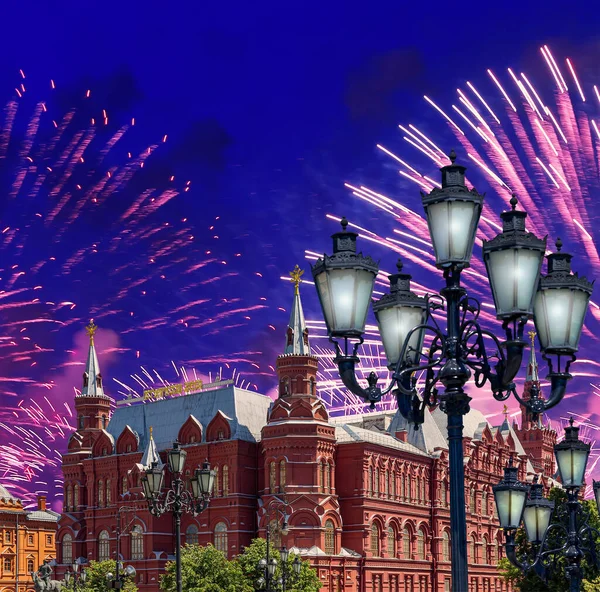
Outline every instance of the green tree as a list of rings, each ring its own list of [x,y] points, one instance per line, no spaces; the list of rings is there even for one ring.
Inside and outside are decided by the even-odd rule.
[[[239,564],[234,561],[228,561],[224,554],[211,545],[203,547],[196,545],[187,545],[182,548],[181,556],[182,588],[183,592],[253,592],[254,588],[250,585],[245,577]],[[176,592],[176,562],[167,562],[166,570],[161,579],[161,589],[166,592]]]
[[[498,564],[499,571],[504,580],[512,584],[514,590],[522,592],[563,592],[569,589],[568,582],[565,572],[565,561],[562,557],[553,563],[553,570],[549,574],[547,582],[545,582],[532,572],[524,574],[516,567],[511,564],[508,559],[504,558]],[[582,589],[586,592],[596,591],[600,589],[600,572],[598,568],[584,559],[582,563],[583,578]],[[556,504],[551,524],[559,524],[556,509],[567,504],[567,493],[561,488],[552,488],[547,497]],[[595,502],[588,500],[583,500],[584,511],[589,512],[589,526],[600,530],[600,519]],[[517,530],[516,541],[517,556],[521,556],[524,553],[531,553],[532,549],[527,539],[523,528]],[[562,546],[565,538],[554,531],[548,538],[545,549],[553,549]]]
[[[236,560],[249,584],[254,587],[260,578],[264,576],[263,570],[259,569],[258,565],[261,559],[266,557],[267,544],[265,539],[258,538],[253,540],[249,546],[244,548],[243,553],[238,556]],[[288,576],[286,588],[286,592],[317,592],[322,588],[316,570],[313,569],[308,561],[302,561],[302,565],[299,576],[295,579],[293,568],[294,555],[290,553],[288,559],[286,568]],[[277,570],[274,576],[274,582],[278,582],[282,575],[281,564],[279,550],[272,545],[269,545],[269,556],[275,558],[278,562]],[[274,587],[275,591],[281,588]]]
[[[82,592],[107,592],[108,588],[107,579],[107,573],[116,574],[116,562],[113,560],[101,561],[91,561],[89,566],[85,569],[86,577],[85,583],[79,580],[78,590]],[[125,592],[137,592],[138,590],[134,577],[126,577],[124,586],[122,590]],[[69,585],[63,584],[63,590],[74,591],[74,579],[71,577]]]

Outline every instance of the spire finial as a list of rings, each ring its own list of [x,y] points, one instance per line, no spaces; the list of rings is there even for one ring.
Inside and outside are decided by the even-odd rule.
[[[149,428],[149,437],[152,441],[153,437],[153,428],[151,425]]]
[[[94,336],[98,328],[94,323],[94,319],[90,319],[90,323],[85,329],[90,339],[90,345],[94,345]]]
[[[516,197],[515,193],[513,192],[509,203],[512,207],[513,212],[515,210],[518,203],[518,199]]]
[[[503,409],[503,413],[506,420],[508,417],[508,408],[506,404],[504,404]]]
[[[457,156],[455,151],[456,150],[452,149],[449,155],[449,158],[452,164],[454,164],[456,160]]]
[[[403,262],[401,258],[399,257],[396,265],[398,274],[399,273],[401,273],[403,268]]]
[[[299,294],[299,285],[302,281],[301,276],[304,274],[304,270],[301,270],[300,267],[296,264],[293,270],[289,274],[295,287],[295,294]]]
[[[574,420],[573,416],[571,416],[569,422],[571,428],[575,427],[574,426]]]
[[[528,336],[530,337],[532,349],[533,348],[535,347],[535,340],[536,332],[532,330],[528,332]]]
[[[563,244],[563,243],[560,237],[558,239],[557,237],[556,243],[555,243],[557,251],[560,252],[562,248]]]
[[[346,231],[348,225],[348,221],[346,217],[345,216],[343,216],[340,222],[342,227],[343,232],[347,232]]]

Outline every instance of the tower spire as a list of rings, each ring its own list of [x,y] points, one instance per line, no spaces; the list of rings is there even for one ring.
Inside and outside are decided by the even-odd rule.
[[[289,274],[294,284],[294,298],[287,330],[286,341],[285,354],[302,355],[311,355],[308,337],[308,329],[304,317],[299,290],[299,284],[302,282],[301,277],[304,273],[297,264],[294,269]]]
[[[530,357],[527,370],[526,378],[526,382],[536,383],[539,382],[538,368],[537,363],[535,352],[535,340],[536,332],[530,330],[528,334],[531,340]]]
[[[104,397],[102,378],[94,342],[94,336],[98,328],[94,323],[92,318],[89,325],[85,329],[89,337],[89,347],[87,360],[85,370],[83,376],[83,384],[81,392],[81,396],[99,397]]]
[[[152,468],[153,463],[156,463],[157,468],[161,469],[164,466],[158,453],[157,448],[153,436],[153,429],[151,426],[149,429],[149,435],[148,442],[146,447],[142,458],[139,464],[144,470]]]

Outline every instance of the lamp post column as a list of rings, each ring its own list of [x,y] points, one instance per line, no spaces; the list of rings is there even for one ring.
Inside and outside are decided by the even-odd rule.
[[[466,292],[460,285],[460,271],[445,271],[446,287],[440,292],[447,302],[447,359],[440,373],[440,379],[445,387],[445,393],[440,396],[442,410],[448,415],[448,425],[450,488],[450,512],[451,528],[452,574],[453,592],[464,592],[468,590],[468,574],[464,478],[463,425],[463,417],[469,410],[470,397],[462,389],[472,374],[462,359],[460,348],[460,320],[459,301]]]
[[[578,500],[578,489],[570,489],[567,491],[568,501],[567,501],[569,517],[568,547],[565,552],[565,556],[568,563],[566,570],[567,577],[569,581],[569,592],[580,592],[581,578],[581,568],[580,566],[583,554],[579,547],[578,542],[577,514],[580,508]]]
[[[181,523],[182,509],[181,496],[182,480],[176,475],[173,482],[175,492],[173,506],[173,514],[175,522],[176,556],[176,578],[177,592],[182,592],[181,556]]]
[[[266,591],[271,592],[271,585],[270,587],[271,580],[269,568],[269,564],[270,558],[269,554],[270,532],[270,524],[268,521],[266,529],[266,587]]]

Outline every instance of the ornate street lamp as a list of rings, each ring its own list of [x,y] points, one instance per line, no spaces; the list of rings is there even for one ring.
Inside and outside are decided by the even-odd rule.
[[[117,560],[116,565],[116,575],[110,572],[107,573],[106,576],[107,583],[109,588],[119,590],[124,588],[126,578],[130,577],[131,578],[135,577],[136,573],[135,568],[131,565],[127,565],[123,570],[123,566],[121,562]]]
[[[453,590],[468,590],[467,555],[463,452],[463,417],[469,410],[470,399],[463,387],[472,376],[478,389],[488,382],[496,400],[503,401],[513,394],[534,416],[557,404],[564,396],[570,375],[568,371],[576,349],[592,284],[570,272],[570,256],[558,253],[549,255],[549,276],[539,278],[546,241],[525,230],[526,213],[516,209],[516,198],[511,199],[511,210],[502,214],[503,232],[490,241],[484,241],[483,254],[491,284],[497,316],[502,322],[506,340],[502,341],[479,325],[480,304],[468,295],[460,280],[462,270],[469,266],[484,196],[465,185],[465,167],[455,164],[456,154],[452,151],[449,165],[442,167],[442,186],[422,195],[437,266],[442,271],[446,284],[439,295],[418,296],[410,291],[410,276],[403,273],[400,263],[397,274],[390,276],[391,291],[373,304],[392,379],[386,389],[377,388],[378,376],[372,371],[364,387],[357,379],[358,348],[363,341],[368,303],[379,267],[372,258],[356,251],[357,234],[347,230],[348,220],[342,218],[342,231],[333,235],[334,254],[321,257],[313,266],[312,271],[330,339],[334,345],[340,378],[348,390],[370,403],[371,407],[392,390],[398,401],[399,412],[417,427],[424,419],[425,407],[439,405],[448,418]],[[520,368],[526,343],[523,337],[526,323],[535,315],[540,316],[535,322],[546,331],[540,340],[544,358],[549,361],[551,393],[546,401],[535,388],[526,402],[517,393],[513,381]],[[568,310],[567,332],[547,328],[555,313]],[[445,331],[438,323],[432,312],[445,310],[447,321]],[[420,397],[416,389],[416,373],[423,371],[425,380]],[[425,333],[431,334],[428,353],[421,352]],[[494,362],[485,348],[490,342],[496,350]],[[551,365],[549,355],[557,356],[556,370]],[[561,369],[561,360],[567,360],[565,367]],[[438,385],[445,387],[439,394]]]
[[[499,484],[493,487],[493,491],[497,508],[498,517],[501,528],[509,530],[517,529],[520,524],[528,493],[530,488],[517,480],[518,468],[513,466],[511,457],[508,467],[504,468],[504,478]]]
[[[158,463],[154,461],[142,479],[143,492],[148,504],[150,513],[158,517],[168,511],[172,513],[175,519],[176,559],[176,574],[177,592],[182,592],[181,559],[181,517],[184,512],[190,513],[196,516],[208,507],[214,484],[215,472],[211,470],[208,461],[204,461],[202,469],[196,469],[195,475],[191,480],[191,494],[185,487],[181,477],[185,464],[187,452],[181,448],[177,440],[168,454],[168,463],[169,469],[172,474],[172,485],[161,502],[163,480],[164,476],[162,467],[158,467]]]
[[[80,565],[76,560],[72,565],[72,572],[67,570],[64,577],[65,582],[68,587],[72,578],[73,578],[73,588],[75,592],[77,592],[84,587],[87,577],[87,573],[85,569],[79,570]]]
[[[591,446],[578,438],[579,427],[574,426],[571,418],[564,442],[555,445],[554,449],[562,484],[567,494],[567,503],[559,506],[557,510],[557,521],[550,525],[555,504],[544,498],[542,485],[535,482],[531,486],[528,500],[522,513],[526,533],[531,546],[531,552],[518,555],[516,550],[515,535],[520,523],[516,518],[518,509],[509,521],[502,518],[506,514],[496,496],[497,508],[500,519],[500,524],[505,533],[506,557],[517,567],[524,572],[533,571],[545,581],[560,564],[559,559],[564,558],[565,570],[569,583],[569,592],[579,592],[582,578],[581,560],[586,556],[593,562],[597,562],[597,552],[596,547],[600,532],[589,525],[589,513],[578,499]],[[600,512],[600,482],[594,482],[594,490],[597,506]],[[512,468],[505,468],[505,482],[507,472]],[[502,482],[494,490],[501,488]]]

